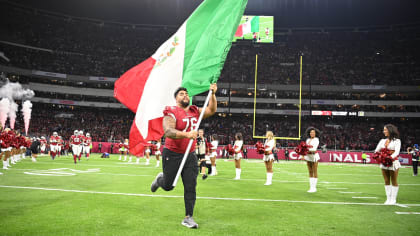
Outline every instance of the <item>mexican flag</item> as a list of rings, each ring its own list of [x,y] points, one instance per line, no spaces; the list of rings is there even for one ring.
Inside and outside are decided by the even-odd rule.
[[[176,105],[173,93],[179,86],[187,87],[190,97],[209,90],[210,84],[216,82],[222,69],[234,35],[248,0],[205,0],[199,6],[181,26],[176,33],[160,46],[152,56],[126,72],[114,84],[114,96],[129,109],[136,113],[135,119],[130,130],[130,152],[135,155],[142,155],[144,147],[147,141],[160,139],[163,134],[162,122],[164,107]]]
[[[239,25],[235,34],[235,37],[242,37],[247,34],[257,32],[259,32],[259,16],[253,16],[244,23]]]

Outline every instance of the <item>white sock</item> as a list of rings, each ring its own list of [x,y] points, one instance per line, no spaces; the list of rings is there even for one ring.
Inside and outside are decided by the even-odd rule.
[[[136,164],[139,164],[140,159],[141,158],[137,157]]]
[[[390,203],[392,204],[396,204],[397,195],[398,195],[399,186],[391,186],[392,191],[391,192],[391,199]]]
[[[127,157],[128,156],[124,156],[124,161],[126,161]]]
[[[150,159],[146,159],[146,165],[149,165]]]
[[[391,200],[391,194],[392,190],[391,185],[385,185],[386,199],[385,203],[383,204],[389,204]]]
[[[122,158],[121,154],[119,157],[119,160],[123,159]]]
[[[8,157],[7,162],[8,167],[11,167],[10,162],[10,157],[9,159]]]
[[[3,161],[3,169],[8,169],[7,166],[7,161]]]
[[[157,160],[156,165],[158,167],[160,163],[160,160]]]
[[[215,175],[217,173],[216,166],[212,166],[212,174]]]
[[[316,190],[317,182],[318,178],[313,178],[313,186]]]
[[[241,169],[240,168],[236,168],[236,179],[240,179],[241,173]]]
[[[132,156],[129,157],[129,162],[132,162]]]

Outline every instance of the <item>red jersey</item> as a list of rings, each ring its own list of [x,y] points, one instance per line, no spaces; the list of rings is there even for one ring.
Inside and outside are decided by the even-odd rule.
[[[84,137],[83,142],[84,146],[90,146],[92,142],[92,138],[90,137]]]
[[[57,145],[59,140],[59,137],[55,136],[51,136],[50,139],[50,144],[53,145]]]
[[[187,111],[177,106],[167,106],[163,112],[165,116],[169,116],[175,119],[176,122],[175,129],[185,132],[193,131],[197,125],[198,120],[200,115],[199,110],[197,106],[191,105]],[[165,142],[165,147],[174,152],[179,153],[185,153],[190,139],[186,138],[182,139],[172,139],[168,137]],[[195,139],[191,147],[190,152],[195,151],[196,140]]]
[[[82,139],[80,135],[72,135],[70,139],[70,144],[75,145],[80,145],[82,143]]]

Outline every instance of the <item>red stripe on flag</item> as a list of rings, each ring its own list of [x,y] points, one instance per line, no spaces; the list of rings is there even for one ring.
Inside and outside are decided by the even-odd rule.
[[[235,34],[235,37],[243,37],[243,24],[242,24],[240,25],[239,25],[237,30]]]
[[[115,82],[114,87],[114,97],[118,100],[133,112],[137,112],[137,108],[141,98],[145,84],[156,62],[156,60],[151,57],[134,67],[129,70],[125,73]]]
[[[133,122],[130,132],[130,152],[134,155],[138,156],[143,154],[144,150],[144,148],[147,144],[147,141],[152,140],[158,140],[162,137],[164,132],[163,129],[162,123],[163,119],[163,117],[162,117],[151,120],[149,120],[148,132],[148,136],[146,137],[142,137],[136,125],[135,120]]]

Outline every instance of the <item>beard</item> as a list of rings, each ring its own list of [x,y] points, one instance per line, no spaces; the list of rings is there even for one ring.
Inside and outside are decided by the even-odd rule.
[[[189,101],[186,101],[182,100],[181,103],[180,103],[183,108],[184,108],[188,107],[189,103]]]

